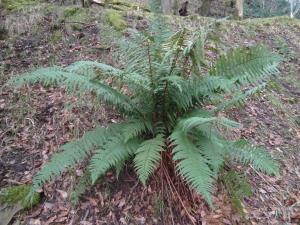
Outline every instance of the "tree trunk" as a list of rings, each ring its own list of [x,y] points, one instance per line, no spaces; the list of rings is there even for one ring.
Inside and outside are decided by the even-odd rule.
[[[173,13],[174,15],[178,15],[179,7],[179,0],[174,0],[173,7]]]
[[[162,7],[162,12],[165,14],[171,14],[172,12],[172,0],[163,0],[161,1]]]
[[[236,16],[240,19],[244,18],[243,17],[243,4],[244,0],[236,0]]]
[[[212,1],[210,0],[203,0],[201,5],[199,9],[198,8],[198,13],[202,16],[209,16],[210,14],[210,9]]]

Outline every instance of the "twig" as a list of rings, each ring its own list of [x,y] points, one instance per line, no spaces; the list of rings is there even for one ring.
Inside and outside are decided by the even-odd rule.
[[[163,183],[163,167],[164,169],[163,164],[163,153],[162,153],[161,168],[160,173],[161,171],[161,176],[160,174],[161,180],[161,200],[163,200],[164,193],[163,188],[164,188]],[[161,214],[163,223],[164,223],[164,213],[162,210]]]
[[[9,183],[20,185],[22,185],[26,183],[27,182],[21,182],[14,180],[9,179],[5,179],[3,180]]]
[[[139,182],[135,182],[137,183],[132,187],[130,192],[128,196],[127,202],[129,202],[130,199],[135,188],[138,186]]]
[[[32,124],[33,127],[35,127],[35,125],[34,121],[30,118],[25,118],[25,120],[29,120]]]
[[[98,26],[95,24],[91,24],[77,21],[66,21],[63,23],[72,23],[79,24],[87,26],[85,27]]]

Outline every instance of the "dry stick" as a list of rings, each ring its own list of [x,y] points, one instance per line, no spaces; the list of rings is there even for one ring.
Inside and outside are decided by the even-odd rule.
[[[171,189],[173,188],[182,206],[186,212],[186,213],[188,216],[188,217],[192,223],[194,225],[196,225],[194,220],[195,220],[193,216],[191,216],[191,215],[188,211],[183,202],[179,194],[173,184],[165,167],[162,168],[165,170],[165,175],[166,173],[167,180],[169,184]]]
[[[9,179],[5,179],[3,180],[9,183],[20,185],[24,185],[25,183],[29,181],[29,180],[25,182],[20,182],[15,180]]]
[[[172,191],[172,187],[170,183],[171,181],[167,178],[170,178],[166,176],[167,180],[167,184],[169,185],[171,193],[172,193],[174,200],[176,197],[175,195],[174,197],[174,192]],[[171,199],[170,201],[168,197],[168,200],[169,204],[170,206],[173,204],[170,204],[171,201]],[[163,167],[161,168],[165,170],[165,174],[167,172],[165,168],[164,169]],[[170,208],[170,210],[172,213],[171,207],[168,208]],[[173,218],[172,219],[172,220],[174,224]],[[173,214],[171,213],[172,215],[173,217]]]
[[[171,215],[172,223],[174,225],[175,225],[174,219],[174,215],[173,212],[172,207],[168,207]],[[172,205],[170,198],[171,198],[171,197],[168,191],[165,193],[168,195],[167,198],[168,196],[167,200],[170,206]],[[171,185],[169,184],[168,184],[169,186]]]
[[[128,197],[127,202],[129,202],[132,196],[133,192],[137,186],[138,186],[139,182],[135,182],[137,183],[132,187]]]
[[[164,196],[163,187],[164,187],[163,184],[163,154],[162,152],[161,168],[160,172],[161,174],[161,199],[163,202],[163,194]],[[164,225],[164,217],[165,219],[164,215],[164,211],[162,210],[161,214],[163,223]]]
[[[85,27],[98,26],[95,24],[91,24],[77,21],[64,21],[64,23],[72,23],[84,25]]]

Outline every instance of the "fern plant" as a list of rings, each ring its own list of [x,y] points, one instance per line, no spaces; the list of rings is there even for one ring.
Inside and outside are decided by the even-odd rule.
[[[33,180],[33,192],[41,187],[48,181],[60,175],[67,169],[90,157],[90,163],[88,167],[92,183],[94,183],[109,170],[114,167],[119,173],[127,160],[132,160],[140,181],[145,185],[150,177],[162,163],[172,163],[183,180],[199,193],[212,206],[212,200],[211,195],[215,181],[226,160],[230,159],[245,164],[251,164],[255,168],[268,174],[278,174],[278,165],[267,152],[248,143],[244,140],[230,141],[222,131],[242,127],[239,123],[218,115],[220,111],[242,102],[250,95],[263,88],[266,81],[278,72],[277,67],[280,61],[278,56],[268,52],[266,48],[262,46],[235,49],[218,59],[214,66],[208,66],[204,52],[204,48],[207,31],[191,32],[184,28],[174,33],[162,22],[162,18],[156,15],[147,31],[141,32],[131,30],[130,35],[126,40],[120,43],[119,51],[126,67],[121,69],[108,65],[92,61],[82,61],[76,62],[66,67],[55,67],[43,68],[14,78],[9,82],[18,85],[40,83],[47,85],[65,86],[68,91],[79,96],[83,96],[87,93],[92,93],[99,100],[114,107],[123,118],[123,122],[116,124],[111,124],[106,127],[97,127],[85,133],[83,137],[63,145],[47,164],[36,174]],[[155,4],[151,6],[155,14],[159,8]],[[241,91],[245,86],[247,91]],[[108,83],[108,79],[113,82]],[[209,105],[215,107],[205,107]],[[165,155],[170,157],[161,157]]]

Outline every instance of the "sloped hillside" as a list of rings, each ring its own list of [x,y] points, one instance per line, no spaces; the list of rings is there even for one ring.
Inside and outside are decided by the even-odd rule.
[[[265,44],[269,49],[282,55],[283,59],[278,77],[267,85],[267,90],[254,96],[247,104],[223,113],[243,124],[243,128],[236,132],[236,137],[243,137],[259,145],[264,145],[282,165],[281,175],[277,177],[268,177],[253,169],[236,168],[245,172],[253,187],[253,196],[243,200],[244,215],[237,214],[232,206],[229,195],[220,184],[214,195],[215,210],[210,209],[199,197],[192,206],[186,202],[170,205],[163,203],[155,193],[156,187],[154,182],[145,187],[138,183],[130,164],[117,180],[114,173],[108,173],[101,183],[87,189],[76,206],[69,201],[74,185],[83,174],[83,164],[75,170],[70,170],[62,177],[44,187],[42,202],[31,210],[17,214],[12,223],[29,225],[48,224],[178,224],[182,225],[191,223],[182,206],[186,206],[197,224],[265,224],[279,225],[300,223],[300,65],[300,21],[282,17],[238,21],[213,19],[192,15],[187,17],[166,16],[165,20],[176,30],[181,26],[194,30],[210,23],[215,24],[215,29],[206,48],[208,57],[213,61],[225,51],[238,46],[250,46],[256,44]],[[0,188],[18,184],[26,184],[31,182],[32,177],[57,149],[59,145],[69,140],[80,136],[96,124],[104,125],[121,119],[113,109],[103,105],[96,105],[91,102],[89,107],[83,106],[77,98],[68,96],[63,87],[53,88],[45,88],[38,85],[17,90],[13,90],[3,85],[11,76],[37,67],[53,65],[67,65],[77,60],[89,59],[122,67],[122,62],[115,53],[115,40],[122,35],[126,37],[126,28],[133,28],[141,31],[148,26],[148,19],[151,14],[141,9],[137,11],[127,8],[121,12],[95,5],[89,8],[82,8],[75,6],[63,6],[51,3],[42,3],[37,5],[33,4],[10,11],[4,10],[0,12],[0,74],[1,78],[0,99]],[[66,105],[67,100],[74,104]]]

